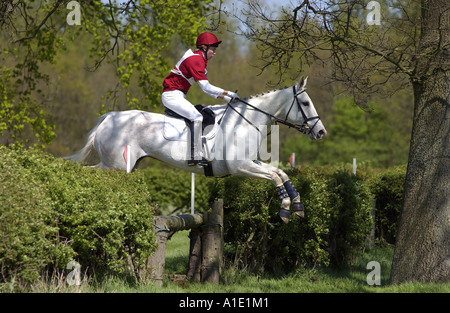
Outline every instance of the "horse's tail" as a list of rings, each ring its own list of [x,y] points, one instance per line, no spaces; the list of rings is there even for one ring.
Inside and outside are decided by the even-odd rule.
[[[70,156],[64,157],[64,159],[71,160],[80,163],[84,164],[89,162],[89,161],[95,157],[95,151],[94,142],[97,130],[101,123],[108,117],[109,113],[106,113],[100,117],[93,129],[88,133],[87,140],[85,146],[80,150],[74,154]]]

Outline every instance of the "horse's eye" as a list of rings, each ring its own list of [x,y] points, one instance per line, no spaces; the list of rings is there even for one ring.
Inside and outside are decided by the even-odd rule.
[[[309,106],[309,101],[305,101],[301,103],[304,105],[305,106]]]

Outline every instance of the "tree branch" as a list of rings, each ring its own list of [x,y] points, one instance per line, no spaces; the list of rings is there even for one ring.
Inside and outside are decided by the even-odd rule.
[[[408,69],[406,68],[399,63],[399,62],[392,58],[387,55],[387,54],[373,48],[367,46],[358,42],[345,38],[339,36],[335,36],[334,40],[339,41],[353,45],[358,47],[366,51],[370,52],[383,58],[394,65],[402,72],[409,75],[409,76],[413,75],[414,70]]]
[[[35,38],[35,37],[38,33],[40,29],[47,21],[50,17],[59,7],[63,2],[63,0],[58,0],[57,2],[51,11],[48,12],[48,13],[38,26],[36,28],[31,36],[24,37],[14,41],[14,43],[18,43]]]

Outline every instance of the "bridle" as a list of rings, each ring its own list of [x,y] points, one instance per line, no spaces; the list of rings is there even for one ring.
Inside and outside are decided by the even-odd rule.
[[[307,90],[303,89],[297,92],[296,91],[296,87],[294,84],[293,89],[294,99],[286,115],[285,121],[287,122],[287,119],[289,114],[292,109],[294,102],[296,102],[299,110],[301,112],[303,119],[303,124],[299,125],[299,127],[294,128],[305,134],[309,135],[320,120],[320,116],[307,117],[298,99],[298,95],[299,95]],[[312,127],[309,127],[308,122],[313,120],[317,120],[316,121]],[[299,124],[295,124],[293,125],[297,125]]]
[[[305,134],[309,135],[320,120],[320,116],[307,117],[297,97],[301,94],[307,90],[303,89],[297,92],[294,84],[293,89],[293,94],[294,98],[284,120],[273,115],[260,109],[241,99],[237,97],[235,100],[243,103],[257,111],[262,113],[266,115],[275,120],[275,123],[279,123],[295,129]],[[294,105],[294,103],[297,103],[298,108],[302,115],[303,119],[303,124],[295,124],[287,121],[288,116]],[[219,125],[226,111],[229,107],[239,115],[246,121],[251,125],[255,127],[259,132],[261,132],[256,125],[255,125],[250,121],[242,114],[235,109],[231,104],[232,101],[229,102],[226,109],[219,122]],[[317,120],[311,128],[308,124],[308,122],[313,120]]]

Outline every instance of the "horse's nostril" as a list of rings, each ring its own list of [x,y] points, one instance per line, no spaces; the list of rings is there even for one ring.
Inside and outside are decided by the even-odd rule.
[[[320,139],[321,139],[326,133],[323,129],[319,131],[317,135],[317,138]]]

